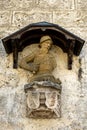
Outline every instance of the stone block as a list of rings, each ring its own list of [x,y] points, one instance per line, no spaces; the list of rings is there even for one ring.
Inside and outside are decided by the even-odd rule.
[[[15,11],[13,14],[13,26],[19,26],[17,27],[28,25],[28,24],[37,22],[42,21],[47,21],[52,22],[52,13],[50,12],[40,12],[34,11],[30,12],[26,11]]]
[[[84,27],[86,27],[87,25],[87,10],[77,10],[77,16],[76,20],[77,26]]]
[[[75,8],[75,1],[73,0],[40,0],[38,4],[39,8],[45,9],[48,10],[46,9],[51,10],[49,9],[56,10],[60,10],[73,9]]]
[[[77,9],[83,10],[87,10],[87,0],[77,0]]]
[[[56,23],[62,26],[71,27],[78,27],[76,26],[82,27],[87,26],[87,14],[86,16],[87,12],[87,11],[75,10],[74,11],[64,10],[65,11],[61,10],[63,11],[57,11],[53,12],[53,23]]]
[[[0,10],[2,10],[2,0],[0,0]]]
[[[11,87],[5,87],[4,89],[4,87],[0,89],[0,123],[2,121],[6,121],[7,120],[12,121],[12,118],[16,117],[15,118],[15,119],[26,115],[25,114],[26,109],[24,103],[25,105],[25,98],[24,94],[20,89],[20,91],[18,94],[17,89],[13,90],[12,91]]]
[[[64,10],[60,11],[53,12],[53,23],[60,24],[58,25],[69,27],[75,26],[76,17],[76,13],[78,12],[74,11],[65,10],[63,11]]]
[[[13,1],[11,0],[3,0],[2,2],[2,6],[3,6],[2,10],[14,8],[15,6]]]
[[[3,0],[2,3],[3,8],[1,9],[6,10],[4,9],[9,10],[19,10],[28,9],[28,10],[33,8],[33,7],[35,4],[35,0],[16,0],[18,1],[14,0],[15,1],[11,0]]]
[[[11,25],[11,12],[9,11],[0,11],[0,26],[9,26],[10,23]]]
[[[6,37],[7,36],[13,33],[19,29],[18,27],[13,27],[9,24],[10,25],[6,26],[5,25],[0,27],[0,38]]]

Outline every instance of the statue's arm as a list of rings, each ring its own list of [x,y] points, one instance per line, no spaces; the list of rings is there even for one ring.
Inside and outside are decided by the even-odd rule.
[[[27,56],[23,58],[19,61],[19,66],[24,69],[28,70],[32,72],[35,71],[35,68],[33,64],[31,65],[30,66],[29,62],[33,62],[35,55],[34,53],[33,55],[29,56]]]

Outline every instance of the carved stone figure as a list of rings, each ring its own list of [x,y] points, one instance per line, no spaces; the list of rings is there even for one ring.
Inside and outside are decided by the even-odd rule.
[[[22,68],[32,72],[33,74],[32,79],[31,77],[28,85],[27,83],[24,87],[25,91],[27,95],[27,115],[30,117],[41,117],[43,118],[60,117],[60,102],[61,86],[61,82],[60,80],[55,78],[52,74],[53,70],[57,67],[55,58],[52,54],[51,51],[50,51],[53,44],[53,42],[50,36],[43,36],[42,38],[41,36],[40,43],[38,49],[39,50],[35,52],[31,55],[26,56],[19,62],[19,66],[22,67]]]
[[[53,43],[51,37],[47,36],[42,36],[44,37],[41,37],[40,41],[39,48],[38,52],[35,52],[31,55],[25,57],[21,60],[19,64],[20,66],[21,67],[32,72],[34,74],[32,78],[31,77],[30,82],[35,81],[50,80],[55,81],[53,82],[57,82],[52,74],[52,72],[56,66],[56,62],[54,57],[53,56],[50,51],[51,48]],[[60,82],[59,80],[58,82]]]

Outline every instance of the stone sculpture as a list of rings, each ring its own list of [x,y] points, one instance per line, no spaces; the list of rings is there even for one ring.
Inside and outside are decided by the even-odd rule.
[[[53,71],[57,65],[56,66],[56,61],[52,54],[50,50],[53,44],[52,40],[50,36],[43,36],[42,38],[41,36],[40,43],[38,48],[38,52],[35,52],[31,55],[25,57],[20,60],[19,65],[22,68],[32,72],[33,74],[32,78],[30,79],[29,83],[24,86],[25,91],[27,95],[27,115],[30,117],[38,118],[36,117],[42,118],[40,117],[45,118],[60,117],[60,102],[61,86],[61,82],[60,80],[55,78],[52,74]]]
[[[18,67],[18,59],[19,61],[19,66],[22,68],[32,72],[33,74],[32,78],[29,78],[29,82],[24,87],[25,93],[26,91],[27,101],[27,116],[34,118],[47,118],[60,117],[60,108],[61,86],[61,82],[60,80],[55,78],[52,73],[54,69],[56,66],[55,56],[53,56],[51,52],[53,52],[52,47],[54,42],[54,45],[59,47],[64,51],[62,52],[67,53],[68,67],[69,70],[73,69],[72,68],[73,59],[73,55],[79,56],[80,53],[85,41],[79,37],[74,34],[73,34],[60,26],[56,24],[45,22],[37,22],[39,23],[34,23],[30,24],[10,35],[2,39],[2,42],[4,46],[5,50],[7,54],[13,53],[13,68],[17,69]],[[22,57],[22,60],[20,60],[19,52],[22,52],[23,55],[24,50],[34,44],[39,42],[40,39],[40,43],[38,49],[31,55],[27,54],[29,55]],[[51,35],[49,36],[43,36],[45,35]],[[36,45],[38,46],[38,44],[35,44]]]

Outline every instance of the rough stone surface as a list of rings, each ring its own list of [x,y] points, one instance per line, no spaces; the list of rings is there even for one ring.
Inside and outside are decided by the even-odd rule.
[[[42,12],[37,12],[37,10],[35,11],[30,11],[32,12],[28,11],[17,11],[13,12],[13,21],[12,22],[14,27],[15,25],[21,27],[19,26],[24,26],[28,24],[32,23],[32,19],[34,22],[41,21],[47,21],[52,22],[52,14],[53,13],[49,12],[44,11],[46,12],[40,11]]]
[[[9,26],[7,25],[11,24],[11,12],[7,11],[0,11],[0,26],[6,26],[4,25]]]
[[[87,130],[87,56],[86,58],[87,52],[87,42],[85,42],[85,44],[83,48],[79,57],[74,56],[73,68],[71,71],[67,69],[67,55],[59,48],[56,49],[55,52],[57,63],[57,67],[54,71],[54,75],[62,80],[62,93],[61,98],[62,102],[61,107],[61,118],[59,119],[30,119],[26,117],[26,97],[24,91],[24,86],[27,82],[27,76],[31,76],[31,73],[19,68],[16,70],[12,68],[12,53],[8,56],[5,52],[4,48],[1,42],[0,43],[0,130],[6,130],[4,129],[11,130]],[[30,23],[45,21],[56,23],[70,31],[76,34],[87,41],[87,1],[85,0],[13,0],[0,0],[0,38],[2,38],[8,35],[22,27],[23,27]],[[79,64],[79,59],[80,57],[80,62]]]
[[[70,10],[65,10],[65,13],[62,9],[61,11],[54,11],[53,14],[53,21],[54,23],[58,23],[62,26],[67,27],[76,27],[79,26],[77,27],[81,26],[79,27],[83,26],[81,27],[85,26],[83,27],[87,26],[87,10],[83,11],[84,10],[74,10],[68,11]]]

